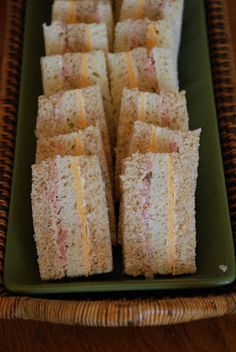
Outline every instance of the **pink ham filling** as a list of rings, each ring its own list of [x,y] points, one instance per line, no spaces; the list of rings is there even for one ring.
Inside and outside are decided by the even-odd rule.
[[[63,79],[64,82],[68,79],[70,74],[69,69],[69,67],[64,58],[63,56],[62,59],[62,63],[61,72]]]
[[[169,143],[169,152],[171,153],[175,152],[179,152],[179,148],[177,142],[172,141],[170,142]]]
[[[144,66],[144,70],[146,71],[146,75],[147,79],[150,83],[152,85],[152,89],[157,92],[159,92],[159,89],[157,79],[157,75],[155,66],[155,62],[154,58],[152,54],[150,54]]]
[[[171,0],[161,0],[159,3],[157,8],[156,11],[153,12],[155,13],[154,17],[159,17],[157,18],[163,19],[164,17],[164,12],[167,5],[167,3]]]
[[[67,30],[67,28],[66,24],[62,23],[64,22],[58,21],[57,24],[60,29],[63,35],[64,34],[65,34],[63,46],[63,53],[64,53],[69,49],[68,46]]]
[[[64,151],[64,149],[61,144],[60,142],[56,142],[54,147],[56,155],[63,155]]]
[[[101,17],[97,8],[94,13],[94,22],[97,23],[101,23]]]
[[[130,37],[130,41],[129,46],[130,44],[130,50],[134,49],[134,48],[138,47],[139,44],[138,39],[141,35],[141,30],[139,22],[132,19],[129,19],[127,20],[131,29]]]
[[[63,113],[63,110],[64,106],[62,98],[63,94],[63,92],[59,92],[58,94],[57,92],[56,103],[54,107],[54,115],[57,123],[61,124],[65,121],[65,117]]]
[[[160,93],[160,99],[161,97],[160,103],[160,107],[159,107],[161,115],[161,126],[164,127],[168,127],[170,123],[169,111],[168,110],[167,104],[165,104],[164,99],[165,95],[165,91],[161,89],[159,95]]]
[[[150,205],[151,195],[151,182],[149,177],[145,177],[142,182],[141,188],[139,194],[139,203],[141,206],[141,214],[143,219],[144,227],[144,231],[142,235],[145,239],[144,241],[143,239],[144,247],[144,251],[146,259],[146,263],[143,265],[147,265],[150,269],[150,256],[152,248],[149,238],[148,234],[150,233],[150,212],[149,212],[151,204]],[[146,172],[149,176],[152,171],[152,163],[149,159],[146,162]]]
[[[167,4],[167,0],[161,0],[159,4],[159,11],[162,11],[162,13],[165,9]]]
[[[53,222],[52,226],[53,226],[57,243],[58,244],[63,267],[65,270],[67,257],[66,256],[66,244],[65,239],[66,241],[67,232],[64,227],[60,220],[59,215],[61,207],[60,206],[57,195],[58,181],[58,176],[56,168],[56,164],[53,160],[50,164],[51,171],[52,173],[48,181],[48,190],[46,194],[46,197],[53,214]]]

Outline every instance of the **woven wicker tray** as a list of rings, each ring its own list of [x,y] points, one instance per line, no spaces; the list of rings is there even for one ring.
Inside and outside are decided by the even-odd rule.
[[[0,318],[13,319],[27,319],[88,326],[128,326],[165,325],[236,313],[236,283],[222,289],[188,292],[180,297],[168,297],[158,296],[134,298],[134,295],[123,298],[110,299],[100,298],[85,299],[80,296],[57,300],[52,299],[11,296],[4,287],[3,278],[5,242],[13,165],[15,134],[17,119],[18,96],[20,75],[24,11],[24,0],[7,0],[7,8],[6,23],[0,81],[0,297]],[[224,164],[228,195],[234,238],[236,237],[236,84],[226,4],[224,0],[206,0],[206,6],[211,60],[218,120]]]

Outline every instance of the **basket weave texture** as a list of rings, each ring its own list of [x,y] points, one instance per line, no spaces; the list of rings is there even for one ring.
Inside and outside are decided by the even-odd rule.
[[[12,296],[5,290],[3,279],[5,243],[13,166],[15,135],[17,120],[18,97],[20,76],[24,15],[24,0],[8,0],[5,33],[3,47],[3,54],[0,76],[0,297],[0,318],[11,319],[27,319],[85,326],[128,326],[167,325],[195,320],[236,313],[236,282],[227,288],[212,290],[210,295],[199,291],[197,295],[170,298],[130,299],[98,300],[58,300]],[[236,236],[236,84],[234,63],[232,52],[226,1],[222,0],[206,0],[206,6],[209,43],[216,105],[228,196],[232,224],[235,242]]]

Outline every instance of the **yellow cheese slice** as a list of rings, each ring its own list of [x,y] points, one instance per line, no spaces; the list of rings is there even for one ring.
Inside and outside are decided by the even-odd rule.
[[[90,27],[91,26],[87,25],[85,27],[85,49],[86,51],[90,51],[92,50],[91,39],[91,32]]]
[[[158,151],[157,133],[156,130],[155,126],[153,126],[152,135],[151,134],[150,144],[149,146],[150,152],[157,153]]]
[[[76,9],[77,11],[76,5],[77,5],[76,1],[72,0],[70,1],[69,2],[69,10],[67,22],[69,24],[78,22],[77,21],[77,13]]]
[[[173,271],[174,255],[174,187],[173,176],[174,178],[173,167],[172,157],[169,153],[168,158],[168,208],[167,212],[168,220],[168,231],[167,235],[168,251],[168,256],[169,268],[171,272]]]
[[[138,81],[136,75],[134,63],[132,58],[129,52],[125,52],[124,55],[126,62],[128,70],[128,76],[129,84],[129,88],[137,88],[138,86]]]
[[[145,0],[137,0],[136,4],[135,15],[135,19],[139,19],[143,18],[143,13]]]
[[[84,155],[84,151],[83,144],[82,144],[80,136],[78,135],[76,138],[75,154],[76,155]]]
[[[84,101],[83,97],[82,92],[81,90],[78,90],[78,96],[77,101],[78,105],[79,117],[79,128],[83,129],[87,127],[88,125],[88,123],[86,118],[84,105]]]
[[[71,170],[73,174],[75,183],[76,198],[77,200],[76,205],[80,220],[81,226],[82,239],[82,243],[85,261],[85,266],[86,274],[89,275],[90,271],[90,249],[88,235],[88,231],[86,215],[86,209],[84,205],[84,200],[82,184],[81,176],[79,170],[79,168],[77,164],[76,159],[73,159],[71,166]]]
[[[140,94],[138,106],[138,120],[143,121],[145,121],[146,109],[146,94],[145,92],[141,92]]]
[[[89,63],[89,59],[87,54],[81,54],[81,59],[80,76],[80,86],[83,87],[87,87],[89,84],[89,69],[88,65]]]
[[[149,51],[153,49],[153,48],[157,46],[157,36],[154,25],[153,24],[149,24],[147,30],[147,48]]]

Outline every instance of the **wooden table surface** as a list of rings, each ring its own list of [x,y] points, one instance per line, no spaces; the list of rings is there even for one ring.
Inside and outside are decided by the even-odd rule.
[[[167,327],[139,328],[83,328],[27,321],[0,321],[0,352],[48,352],[52,351],[73,352],[97,351],[112,352],[120,351],[139,352],[162,351],[175,352],[182,351],[187,352],[191,351],[236,352],[236,316],[225,317],[194,322]],[[236,59],[236,0],[228,0],[230,17],[235,56]],[[2,37],[4,29],[4,3],[8,0],[0,0],[0,59],[1,57],[1,49]]]

